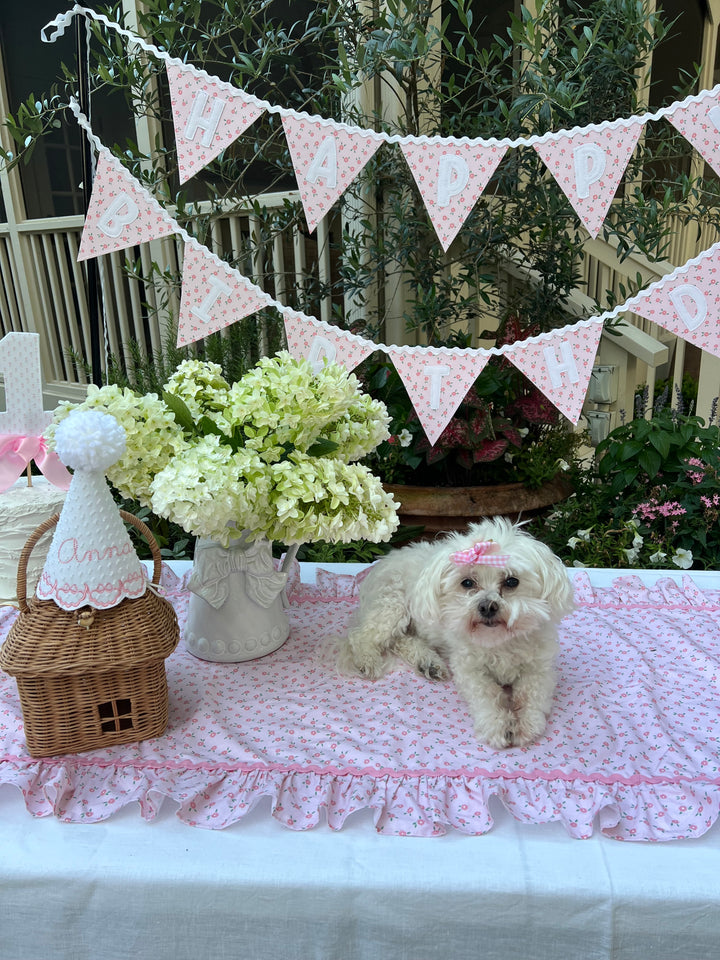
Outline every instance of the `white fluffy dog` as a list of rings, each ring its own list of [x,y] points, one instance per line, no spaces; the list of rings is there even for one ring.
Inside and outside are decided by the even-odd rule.
[[[387,555],[372,569],[360,587],[360,606],[346,637],[341,641],[340,668],[375,680],[392,668],[395,658],[403,659],[428,680],[446,680],[451,672],[457,688],[469,705],[477,738],[495,749],[527,745],[543,735],[554,693],[557,623],[573,609],[571,584],[562,563],[549,548],[506,519],[490,519],[471,526],[466,534],[449,534],[435,541],[416,543]]]

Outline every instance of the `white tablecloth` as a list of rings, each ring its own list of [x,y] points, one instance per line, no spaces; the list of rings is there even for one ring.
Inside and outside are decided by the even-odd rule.
[[[0,956],[3,960],[93,960],[223,958],[250,960],[385,960],[479,960],[651,960],[715,960],[720,949],[720,834],[717,825],[699,839],[652,844],[618,842],[597,832],[588,840],[572,840],[560,823],[521,825],[496,802],[494,829],[484,836],[465,836],[452,831],[431,840],[377,835],[370,810],[352,815],[338,833],[321,826],[306,832],[292,832],[270,818],[268,799],[235,825],[221,831],[194,829],[179,821],[166,801],[157,818],[148,824],[129,806],[101,824],[64,824],[52,818],[32,819],[15,787],[0,787]],[[698,585],[720,589],[720,574],[692,574]],[[604,586],[621,571],[591,571],[592,583]],[[657,575],[643,572],[645,582],[652,583]],[[304,577],[313,578],[312,567],[304,567]]]

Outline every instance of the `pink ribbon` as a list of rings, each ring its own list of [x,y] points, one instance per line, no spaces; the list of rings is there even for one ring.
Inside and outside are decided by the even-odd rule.
[[[54,451],[48,451],[45,439],[41,436],[30,436],[6,434],[0,436],[0,492],[4,492],[10,488],[25,470],[33,459],[43,475],[55,486],[63,490],[68,490],[72,476]]]
[[[451,559],[458,565],[467,564],[481,564],[499,567],[503,567],[507,565],[510,559],[509,555],[505,555],[494,553],[498,546],[498,544],[491,540],[489,541],[478,541],[471,547],[465,550],[456,552],[451,555]]]

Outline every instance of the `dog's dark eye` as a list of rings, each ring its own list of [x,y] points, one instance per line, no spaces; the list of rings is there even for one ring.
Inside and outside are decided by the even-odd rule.
[[[504,585],[505,587],[510,589],[515,588],[519,585],[519,579],[513,576],[505,578]]]
[[[467,590],[473,589],[476,585],[474,580],[470,578],[465,578],[461,583],[462,587]]]

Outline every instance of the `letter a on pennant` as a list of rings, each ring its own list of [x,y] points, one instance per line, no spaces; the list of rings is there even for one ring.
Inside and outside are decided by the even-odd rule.
[[[316,371],[322,367],[326,360],[336,362],[350,372],[377,348],[375,343],[303,314],[287,309],[283,314],[289,352],[297,359],[307,359]]]
[[[534,144],[534,148],[540,156],[568,198],[592,237],[598,236],[611,202],[616,192],[643,128],[643,124],[634,122],[627,125],[611,126],[601,129],[588,127],[573,135],[558,135]]]
[[[652,284],[630,301],[630,308],[634,312],[706,351],[720,357],[720,271],[720,243],[716,243],[691,266],[674,276],[670,275]]]
[[[488,144],[469,144],[447,138],[443,139],[401,141],[400,146],[419,189],[439,240],[444,250],[448,248],[460,230],[505,154],[507,148]]]
[[[322,122],[303,117],[283,116],[282,121],[309,230],[312,232],[334,203],[357,176],[375,153],[383,141],[371,132],[346,127],[326,121]]]
[[[78,262],[165,236],[174,232],[175,227],[161,206],[109,152],[103,151],[99,157],[78,256]]]
[[[603,328],[602,322],[562,330],[553,335],[515,344],[505,354],[517,368],[573,423],[577,423],[580,417]]]
[[[184,253],[182,290],[179,316],[177,346],[184,346],[220,330],[268,305],[268,298],[262,291],[205,249],[196,249],[194,245],[186,243]]]
[[[476,350],[448,350],[440,348],[424,347],[403,348],[389,347],[388,352],[403,382],[428,439],[432,446],[436,443],[469,390],[488,362],[489,354]]]
[[[258,105],[240,89],[186,65],[167,63],[166,70],[169,84],[177,150],[180,183],[184,182],[210,162],[264,112],[264,108]]]
[[[685,106],[680,106],[667,116],[668,120],[693,146],[713,169],[716,173],[720,174],[720,93],[712,96],[706,96]]]

